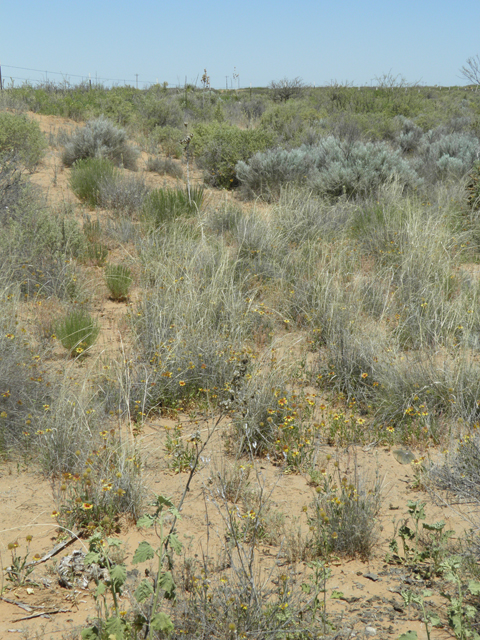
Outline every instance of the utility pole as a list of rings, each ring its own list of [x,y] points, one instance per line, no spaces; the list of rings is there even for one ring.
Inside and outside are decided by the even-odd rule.
[[[228,90],[228,76],[224,76],[226,77],[226,90]]]
[[[138,76],[139,74],[138,73],[134,75],[136,75],[136,89],[138,89]]]

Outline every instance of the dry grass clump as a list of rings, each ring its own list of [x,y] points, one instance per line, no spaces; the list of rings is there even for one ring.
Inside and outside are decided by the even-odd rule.
[[[147,158],[146,167],[146,171],[157,173],[161,175],[168,175],[179,180],[183,180],[184,173],[182,168],[179,163],[168,157],[164,158],[157,156]]]
[[[134,324],[140,358],[149,373],[140,375],[149,382],[149,405],[169,406],[185,398],[207,393],[215,400],[225,392],[225,386],[233,377],[237,363],[243,356],[251,322],[244,281],[237,281],[230,257],[224,247],[205,241],[188,231],[188,227],[171,226],[166,234],[152,236],[144,245],[141,256],[144,267],[144,293]]]
[[[98,202],[99,206],[113,210],[116,215],[131,215],[140,212],[146,197],[148,196],[149,190],[145,183],[144,179],[135,175],[121,175],[116,173],[111,176],[107,175],[101,180],[98,187],[99,191]]]
[[[6,452],[12,447],[20,448],[28,445],[45,413],[49,410],[56,393],[56,389],[46,371],[39,351],[32,349],[26,335],[26,329],[16,321],[20,300],[19,287],[8,283],[8,272],[3,271],[0,281],[0,450]]]
[[[379,537],[379,524],[377,517],[381,506],[382,494],[382,483],[379,477],[370,482],[359,473],[356,459],[353,460],[353,470],[348,469],[348,462],[343,470],[338,461],[332,462],[330,455],[325,467],[317,476],[317,494],[311,506],[313,513],[308,517],[313,537],[309,543],[310,551],[316,556],[327,557],[331,554],[336,554],[367,559],[371,556]]]

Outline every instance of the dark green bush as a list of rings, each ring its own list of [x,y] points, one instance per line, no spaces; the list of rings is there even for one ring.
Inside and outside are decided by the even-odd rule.
[[[226,124],[211,123],[195,125],[192,146],[197,163],[205,172],[204,177],[206,182],[214,186],[230,189],[238,185],[235,167],[239,161],[246,161],[257,152],[262,151],[273,145],[275,137],[273,133],[258,129],[252,130],[243,130]]]
[[[24,166],[29,170],[33,170],[39,163],[42,159],[47,146],[46,140],[37,123],[26,116],[22,114],[14,114],[7,112],[0,112],[0,155],[11,154],[15,155]]]
[[[70,186],[72,190],[79,199],[94,207],[100,203],[101,185],[108,180],[113,181],[117,175],[117,171],[111,161],[105,158],[89,158],[76,161],[71,170],[70,182]]]

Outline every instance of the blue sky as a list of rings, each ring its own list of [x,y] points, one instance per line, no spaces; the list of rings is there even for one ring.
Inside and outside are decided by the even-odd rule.
[[[4,81],[14,77],[16,86],[24,80],[63,80],[60,72],[72,83],[82,80],[78,76],[121,80],[135,86],[137,73],[140,87],[146,82],[165,81],[172,85],[182,84],[186,80],[199,83],[205,67],[215,88],[230,86],[235,68],[240,86],[267,86],[271,80],[301,77],[305,83],[319,86],[334,81],[365,85],[386,74],[404,77],[407,81],[430,85],[465,85],[459,70],[469,57],[480,54],[480,0],[362,0],[306,0],[275,2],[271,0],[245,0],[234,2],[179,0],[139,0],[135,3],[122,0],[86,0],[79,2],[52,0],[2,0],[1,10],[0,60]],[[42,70],[37,72],[18,68]]]

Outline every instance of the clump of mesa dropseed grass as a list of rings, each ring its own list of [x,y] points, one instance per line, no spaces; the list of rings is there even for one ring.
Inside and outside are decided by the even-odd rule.
[[[348,470],[348,462],[343,470],[340,462],[327,455],[324,467],[311,476],[317,494],[312,503],[308,518],[311,534],[309,545],[312,555],[325,558],[333,554],[352,557],[359,556],[366,559],[370,556],[378,540],[379,528],[377,517],[381,505],[382,493],[382,481],[377,475],[373,482],[362,476],[358,470],[356,457],[353,462],[353,471]]]
[[[84,535],[90,535],[96,528],[101,528],[107,535],[120,530],[120,516],[130,517],[133,521],[138,517],[142,504],[143,485],[141,475],[141,463],[139,455],[133,446],[127,445],[121,439],[116,428],[100,431],[97,447],[87,452],[77,451],[76,456],[84,459],[83,468],[76,472],[65,472],[52,480],[52,486],[57,506],[52,515],[61,526],[69,530],[78,529]]]

